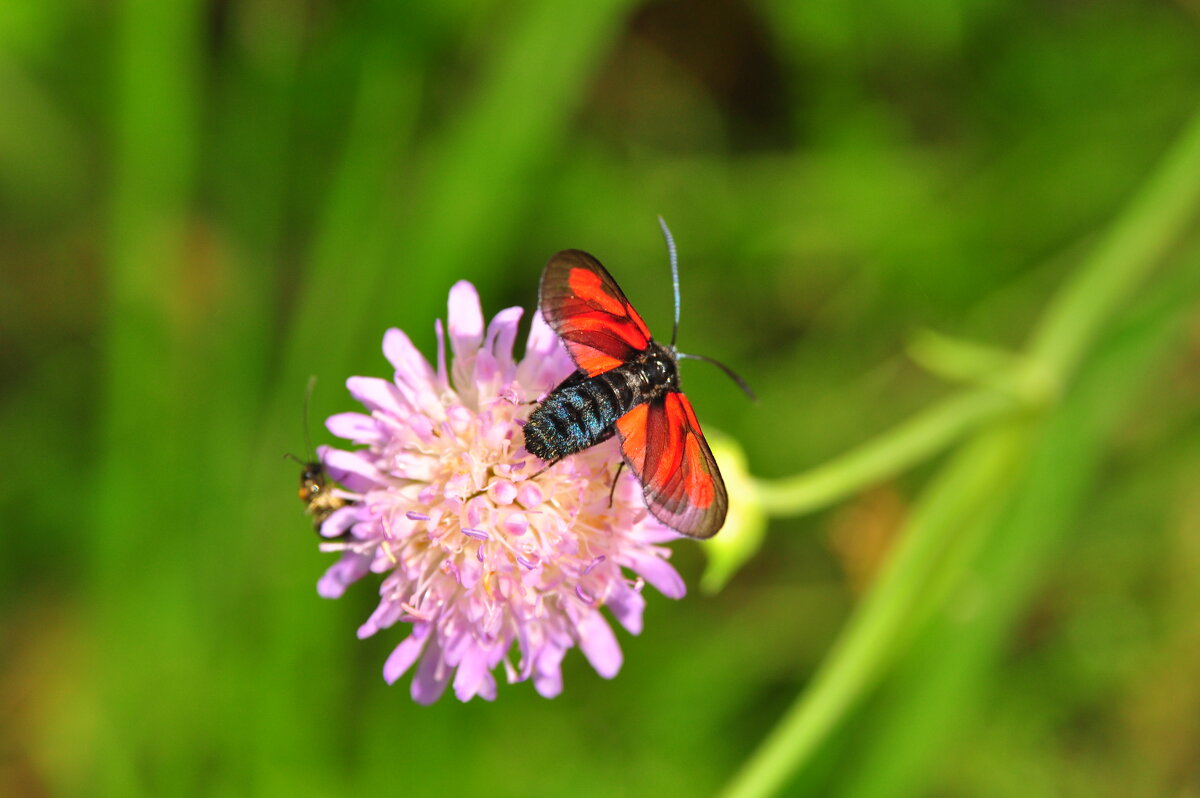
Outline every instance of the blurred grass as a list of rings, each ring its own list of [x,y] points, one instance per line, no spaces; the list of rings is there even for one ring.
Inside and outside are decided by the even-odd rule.
[[[548,253],[570,245],[594,251],[614,272],[657,330],[670,323],[670,291],[654,214],[665,214],[680,244],[684,300],[681,345],[736,365],[764,399],[751,409],[717,372],[689,363],[683,378],[705,424],[735,435],[757,475],[782,478],[825,462],[930,407],[945,390],[902,354],[914,329],[932,329],[1010,349],[1030,335],[1050,293],[1067,278],[1191,113],[1200,83],[1199,17],[1189,4],[849,3],[409,3],[14,2],[0,8],[0,105],[17,110],[0,130],[0,431],[12,463],[0,499],[9,532],[0,562],[1,793],[5,795],[316,794],[710,794],[727,782],[811,676],[858,598],[829,530],[864,539],[869,493],[826,512],[774,522],[763,555],[716,597],[650,598],[645,635],[624,639],[625,672],[606,683],[570,655],[564,696],[548,703],[523,685],[503,688],[496,704],[412,706],[404,686],[385,687],[379,668],[398,635],[358,642],[352,633],[373,602],[366,583],[338,603],[317,601],[312,586],[324,563],[294,497],[296,469],[278,458],[303,446],[303,384],[318,374],[309,424],[351,405],[339,384],[349,373],[386,374],[378,343],[385,326],[403,326],[428,353],[448,285],[464,276],[479,284],[487,311],[534,303],[537,274]],[[823,747],[793,790],[816,794],[1008,795],[1020,787],[1051,794],[1123,795],[1199,790],[1195,618],[1197,397],[1195,256],[1181,247],[1142,299],[1118,291],[1117,325],[1052,418],[1023,430],[1034,452],[1006,505],[999,475],[980,485],[996,506],[976,522],[995,530],[952,597],[977,616],[936,615],[882,686]],[[885,480],[900,517],[883,521],[883,547],[920,496],[947,489],[931,465]],[[694,585],[702,565],[694,546],[676,545],[678,563]]]

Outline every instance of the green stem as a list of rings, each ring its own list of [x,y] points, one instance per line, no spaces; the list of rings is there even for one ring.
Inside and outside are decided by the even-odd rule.
[[[996,484],[1004,482],[1025,438],[1006,428],[983,435],[966,448],[929,489],[926,501],[916,510],[887,568],[828,655],[809,687],[797,700],[723,794],[724,798],[748,798],[775,793],[795,769],[811,758],[828,735],[876,679],[909,629],[906,621],[917,606],[925,583],[933,577],[944,540],[973,520],[979,500],[995,490]]]
[[[1107,321],[1194,219],[1200,194],[1200,117],[1198,112],[1165,158],[1158,170],[1141,189],[1124,213],[1101,240],[1086,263],[1052,301],[1035,332],[1029,347],[1030,357],[1045,374],[1059,378],[1061,384],[1068,380]]]
[[[833,460],[792,477],[757,481],[760,501],[768,514],[781,517],[798,515],[826,506],[919,463],[959,440],[968,433],[1015,410],[1022,402],[1036,405],[1059,394],[1104,323],[1139,280],[1143,279],[1190,219],[1200,193],[1200,182],[1193,177],[1200,173],[1200,115],[1197,116],[1161,168],[1144,187],[1069,284],[1062,289],[1046,311],[1030,345],[1030,357],[1013,361],[1011,375],[997,375],[988,385],[1013,386],[1015,396],[1002,389],[981,388],[955,394],[873,440]]]
[[[951,561],[939,569],[939,583],[926,590],[923,604],[939,610],[895,667],[895,677],[889,677],[887,706],[872,715],[871,743],[856,753],[856,767],[843,796],[910,796],[951,728],[983,693],[984,678],[1009,632],[1069,536],[1078,531],[1072,521],[1089,502],[1114,431],[1144,382],[1138,377],[1152,373],[1170,351],[1180,349],[1186,338],[1178,334],[1196,305],[1200,261],[1191,255],[1154,285],[1154,301],[1122,316],[1119,329],[1105,336],[1062,406],[1046,418],[1033,443],[1028,465],[1003,507],[1002,513],[983,517],[964,541],[956,539]]]
[[[777,517],[799,515],[829,504],[859,491],[930,457],[984,424],[1011,413],[1019,406],[1015,398],[994,390],[974,389],[958,393],[921,412],[882,435],[822,465],[788,478],[757,481],[758,496],[767,514]]]
[[[979,432],[929,489],[894,555],[811,683],[727,788],[726,798],[750,798],[776,793],[797,769],[809,762],[829,734],[883,674],[912,630],[928,583],[940,584],[939,574],[952,541],[998,496],[1006,495],[1011,475],[1008,467],[1031,449],[1035,439],[1029,428],[1000,421]],[[1193,217],[1200,197],[1200,116],[1196,115],[1150,180],[1047,309],[1030,346],[1032,369],[1023,377],[1036,385],[1065,386],[1120,304],[1152,268]],[[798,512],[853,486],[864,484],[930,453],[999,411],[983,409],[984,396],[979,397],[980,406],[952,401],[917,417],[883,439],[826,466],[775,486],[772,512]],[[943,421],[937,415],[952,410]]]

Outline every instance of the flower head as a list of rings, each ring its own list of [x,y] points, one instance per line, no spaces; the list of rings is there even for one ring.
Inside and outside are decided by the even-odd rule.
[[[452,678],[458,699],[496,697],[495,669],[502,664],[509,683],[531,679],[540,695],[552,698],[562,690],[561,662],[567,650],[577,644],[598,674],[611,679],[622,665],[621,651],[601,606],[632,634],[641,632],[644,581],[671,598],[680,598],[686,590],[661,544],[678,536],[647,513],[637,481],[626,471],[609,496],[620,455],[613,439],[548,467],[524,449],[521,425],[535,402],[574,370],[560,341],[539,316],[535,316],[523,360],[515,362],[512,354],[521,308],[504,309],[485,326],[477,291],[467,282],[458,282],[450,292],[448,327],[451,357],[447,368],[444,331],[439,321],[437,366],[431,366],[402,331],[393,328],[384,335],[383,351],[395,370],[394,380],[352,376],[346,385],[369,413],[343,413],[327,419],[329,431],[362,447],[351,452],[323,446],[319,453],[331,476],[346,488],[340,495],[354,502],[332,514],[323,525],[324,549],[343,552],[317,585],[320,595],[334,599],[369,571],[383,574],[380,605],[357,632],[363,638],[401,622],[412,626],[383,666],[384,677],[390,684],[416,665],[411,694],[421,704],[436,701]]]

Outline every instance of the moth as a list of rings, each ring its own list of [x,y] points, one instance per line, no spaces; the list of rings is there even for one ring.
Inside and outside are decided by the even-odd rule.
[[[676,349],[680,305],[676,248],[667,226],[659,217],[670,255],[675,295],[675,323],[669,347],[652,339],[647,325],[610,274],[594,256],[577,249],[564,250],[551,257],[541,276],[538,305],[545,320],[563,341],[577,370],[551,391],[531,413],[524,428],[526,450],[551,464],[617,435],[623,459],[641,483],[648,510],[660,521],[685,536],[708,539],[723,526],[729,504],[724,482],[689,400],[680,388],[678,361],[682,358],[701,359],[719,366],[753,398],[747,385],[727,367],[707,357],[682,353]]]

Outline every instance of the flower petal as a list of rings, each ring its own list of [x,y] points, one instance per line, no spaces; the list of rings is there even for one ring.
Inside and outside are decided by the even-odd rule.
[[[537,653],[534,667],[533,680],[536,691],[545,698],[554,698],[561,693],[563,686],[561,667],[561,662],[565,654],[565,648],[548,642]]]
[[[347,388],[353,398],[366,406],[368,410],[381,412],[387,415],[403,418],[411,412],[398,389],[391,381],[370,377],[349,377],[346,382]]]
[[[519,307],[511,307],[502,310],[495,315],[488,327],[486,338],[485,348],[491,352],[500,366],[506,373],[513,364],[513,348],[520,320],[523,315],[523,309]]]
[[[441,410],[438,392],[437,376],[425,358],[412,343],[408,336],[398,329],[393,328],[386,332],[384,342],[384,350],[385,354],[394,367],[394,384],[404,403],[414,411],[430,416],[436,416]]]
[[[529,389],[531,399],[539,397],[557,385],[574,371],[575,367],[558,336],[548,325],[540,313],[534,314],[524,356],[517,370],[517,379]]]
[[[643,551],[636,551],[628,553],[622,560],[621,564],[629,568],[641,576],[667,598],[679,599],[686,595],[686,584],[676,570],[667,562],[655,554]]]
[[[455,673],[454,682],[454,688],[456,696],[460,701],[468,701],[478,693],[486,678],[490,675],[484,653],[477,646],[473,646],[464,653]]]
[[[475,360],[473,376],[475,395],[479,397],[492,396],[497,395],[502,379],[502,368],[497,362],[495,356],[486,349],[479,349]]]
[[[410,635],[394,649],[386,661],[383,670],[383,677],[388,684],[392,684],[400,678],[413,664],[424,650],[431,627],[427,624],[417,624]]]
[[[427,650],[421,660],[411,685],[410,694],[417,703],[428,705],[435,703],[442,695],[449,681],[449,670],[443,660],[442,650],[435,635],[430,639]]]
[[[318,455],[333,480],[340,483],[355,492],[362,493],[382,484],[386,484],[387,479],[370,460],[371,454],[366,450],[351,452],[330,447],[318,447]]]
[[[469,357],[476,354],[484,338],[484,320],[479,296],[473,285],[466,281],[460,281],[451,288],[448,307],[448,325],[452,351],[455,357]]]
[[[598,611],[587,611],[576,623],[580,647],[591,665],[602,678],[610,679],[616,676],[623,664],[623,656],[616,638],[611,628]]]
[[[329,417],[326,421],[326,427],[333,435],[353,442],[360,445],[371,445],[383,442],[386,438],[385,432],[380,430],[376,420],[368,415],[356,412],[344,412]]]
[[[321,536],[327,538],[335,538],[341,536],[363,517],[362,509],[357,503],[334,510],[322,523],[319,531]]]
[[[495,701],[497,690],[497,684],[494,676],[490,669],[485,669],[482,678],[475,694],[487,701]]]
[[[646,601],[642,593],[627,586],[622,581],[617,583],[619,586],[607,600],[606,605],[618,621],[630,634],[639,635],[643,628],[643,613]]]
[[[373,635],[379,630],[388,628],[397,622],[405,611],[399,602],[391,601],[382,601],[366,622],[359,627],[356,634],[359,639],[365,639]]]
[[[525,358],[542,359],[551,353],[559,344],[559,337],[547,323],[539,310],[533,317],[529,334],[526,343]]]
[[[336,564],[329,567],[318,582],[317,589],[318,595],[324,598],[333,599],[340,598],[348,586],[362,577],[368,572],[370,558],[353,552],[345,552]]]
[[[449,388],[449,379],[446,364],[445,336],[442,320],[438,318],[435,322],[435,329],[437,341],[437,384],[440,391],[447,391]]]
[[[428,362],[403,331],[396,328],[389,328],[384,335],[383,352],[395,370],[398,378],[406,382],[419,381],[425,386],[432,385],[434,373]]]

